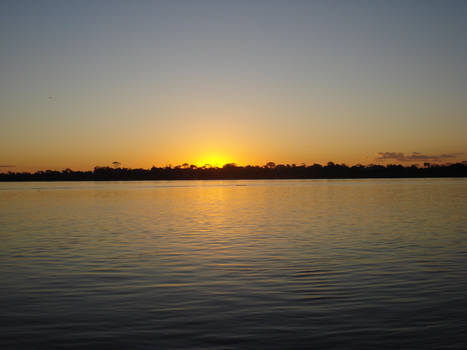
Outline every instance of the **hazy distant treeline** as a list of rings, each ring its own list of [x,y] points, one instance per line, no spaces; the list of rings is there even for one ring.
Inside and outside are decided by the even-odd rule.
[[[68,169],[62,171],[46,170],[33,173],[19,172],[0,173],[0,181],[95,181],[118,180],[186,180],[195,179],[199,180],[210,179],[315,179],[338,178],[394,178],[427,177],[467,177],[467,166],[464,162],[448,165],[435,165],[425,164],[424,168],[414,165],[409,166],[395,165],[360,165],[348,166],[344,164],[337,164],[330,162],[326,165],[314,164],[309,166],[291,164],[284,165],[271,162],[263,166],[238,166],[232,163],[219,168],[206,166],[198,167],[194,165],[184,164],[179,166],[153,167],[149,169],[135,169],[107,167],[95,167],[93,171],[75,171]]]

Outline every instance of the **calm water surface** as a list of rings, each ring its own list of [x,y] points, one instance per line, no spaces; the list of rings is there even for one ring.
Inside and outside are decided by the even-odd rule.
[[[392,179],[387,180],[187,181],[162,182],[0,183],[0,344],[2,349],[41,348],[146,348],[203,349],[372,348],[440,348],[465,349],[467,345],[467,179]]]

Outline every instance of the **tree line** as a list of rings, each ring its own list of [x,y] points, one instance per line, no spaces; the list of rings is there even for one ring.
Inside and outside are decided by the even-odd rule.
[[[247,179],[325,179],[382,178],[452,177],[467,177],[467,162],[446,165],[436,165],[426,164],[422,167],[415,165],[405,166],[397,164],[381,165],[360,165],[348,166],[344,164],[337,164],[330,162],[323,166],[319,164],[307,165],[286,164],[286,165],[270,162],[263,166],[239,166],[233,163],[227,164],[222,167],[214,167],[208,166],[198,167],[194,165],[185,164],[177,166],[153,167],[149,169],[132,169],[119,167],[97,166],[91,171],[75,171],[67,169],[61,171],[51,170],[39,171],[31,173],[27,172],[14,172],[0,173],[0,181],[104,181],[145,180],[194,180]]]

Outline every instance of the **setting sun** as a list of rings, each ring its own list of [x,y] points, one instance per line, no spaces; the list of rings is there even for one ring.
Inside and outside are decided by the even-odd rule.
[[[207,153],[201,156],[195,162],[195,166],[196,164],[199,168],[205,165],[209,165],[213,167],[221,167],[226,164],[228,163],[232,163],[233,161],[231,158],[225,155],[219,153],[213,152],[211,153]]]

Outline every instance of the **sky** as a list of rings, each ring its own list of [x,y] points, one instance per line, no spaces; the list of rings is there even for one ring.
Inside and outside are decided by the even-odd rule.
[[[117,161],[127,168],[187,164],[220,164],[229,163],[262,165],[268,162],[306,164],[334,162],[347,164],[394,163],[408,164],[424,162],[441,163],[467,160],[467,1],[439,0],[343,1],[221,1],[102,1],[40,1],[0,0],[0,171],[33,171],[41,169],[59,169],[87,170]]]

